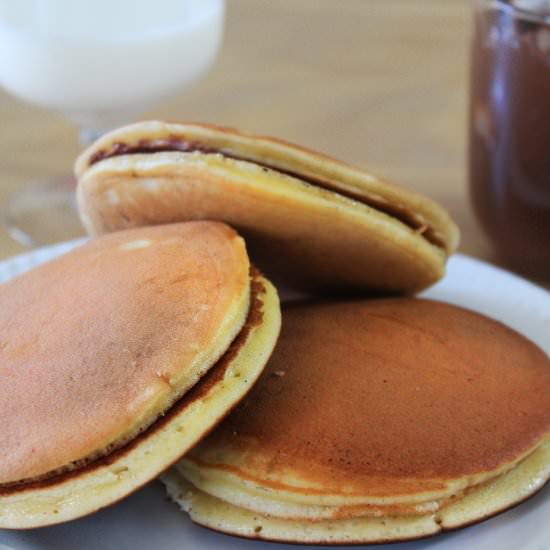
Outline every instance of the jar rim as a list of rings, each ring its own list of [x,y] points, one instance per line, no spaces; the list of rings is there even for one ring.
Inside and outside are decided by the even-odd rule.
[[[541,13],[517,6],[513,1],[507,0],[490,0],[489,3],[495,5],[501,10],[506,12],[519,19],[535,23],[540,23],[550,25],[550,13]]]

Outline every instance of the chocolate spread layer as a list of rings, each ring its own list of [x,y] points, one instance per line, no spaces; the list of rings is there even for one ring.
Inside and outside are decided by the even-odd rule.
[[[89,162],[90,166],[104,159],[123,155],[162,152],[200,152],[206,154],[219,154],[234,160],[250,162],[267,169],[292,177],[310,185],[334,192],[389,215],[398,220],[420,235],[431,244],[446,250],[446,244],[438,232],[419,218],[415,212],[403,205],[390,204],[382,198],[374,195],[341,189],[330,182],[272,165],[265,161],[261,162],[243,155],[236,155],[220,149],[209,147],[201,143],[173,137],[164,139],[150,140],[143,139],[131,144],[116,142],[112,144],[110,148],[97,151],[90,158]]]
[[[100,456],[89,457],[72,463],[61,469],[46,473],[38,477],[0,484],[0,497],[24,491],[54,486],[98,468],[112,464],[133,450],[136,446],[150,437],[177,416],[182,413],[195,402],[206,397],[209,391],[217,384],[222,381],[228,368],[246,342],[251,331],[263,322],[263,303],[262,296],[266,290],[260,278],[261,274],[255,267],[251,265],[251,287],[250,304],[246,321],[242,329],[219,360],[207,371],[205,375],[163,414],[151,424],[128,441],[120,443],[116,442],[103,450]],[[223,414],[220,419],[226,416],[238,403],[234,403],[232,407]]]

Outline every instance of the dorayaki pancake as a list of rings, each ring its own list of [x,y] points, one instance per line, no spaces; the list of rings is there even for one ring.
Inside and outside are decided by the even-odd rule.
[[[25,528],[60,522],[84,515],[117,500],[144,484],[175,461],[206,432],[242,397],[262,371],[278,336],[280,314],[276,292],[266,279],[251,270],[243,240],[229,227],[217,222],[192,222],[124,231],[98,238],[55,260],[0,286],[0,420],[0,527]]]
[[[368,543],[418,538],[484,519],[523,500],[541,488],[550,477],[550,359],[530,341],[500,323],[461,308],[437,301],[402,299],[289,305],[283,312],[283,329],[276,349],[260,379],[246,399],[217,429],[188,453],[164,478],[172,498],[198,523],[228,533],[271,540],[324,543]]]
[[[447,257],[456,249],[459,231],[443,208],[429,199],[324,155],[277,139],[257,136],[210,125],[184,124],[150,121],[127,126],[103,136],[78,158],[75,169],[79,181],[78,192],[79,211],[85,226],[92,236],[129,227],[197,219],[213,219],[227,222],[239,230],[247,240],[253,260],[277,281],[311,290],[390,292],[415,292],[430,285],[443,276]]]

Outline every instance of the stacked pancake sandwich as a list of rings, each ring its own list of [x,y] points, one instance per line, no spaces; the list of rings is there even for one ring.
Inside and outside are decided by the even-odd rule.
[[[0,480],[0,528],[28,528],[56,523],[82,516],[117,501],[149,481],[182,456],[240,400],[261,373],[278,336],[280,317],[277,293],[268,281],[251,267],[243,240],[229,227],[217,222],[195,222],[129,230],[98,238],[53,261],[0,286]]]
[[[259,381],[234,412],[162,477],[172,498],[197,523],[219,531],[245,537],[300,543],[344,544],[381,542],[414,539],[482,520],[519,503],[540,489],[550,477],[550,360],[531,342],[495,321],[448,304],[405,298],[292,305],[283,310],[283,326],[278,345]]]
[[[275,281],[313,291],[412,293],[427,287],[443,276],[447,259],[458,244],[458,230],[444,209],[429,199],[326,156],[277,139],[261,137],[210,125],[184,124],[149,121],[128,126],[106,134],[81,155],[76,163],[79,208],[84,225],[92,235],[138,226],[201,219],[226,221],[245,237],[253,260]]]

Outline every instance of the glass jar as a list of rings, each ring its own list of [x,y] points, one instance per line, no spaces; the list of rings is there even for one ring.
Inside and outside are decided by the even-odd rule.
[[[477,0],[475,10],[475,25],[473,38],[470,83],[469,168],[470,191],[474,208],[481,223],[500,255],[521,270],[544,277],[550,276],[550,1],[546,0]]]

